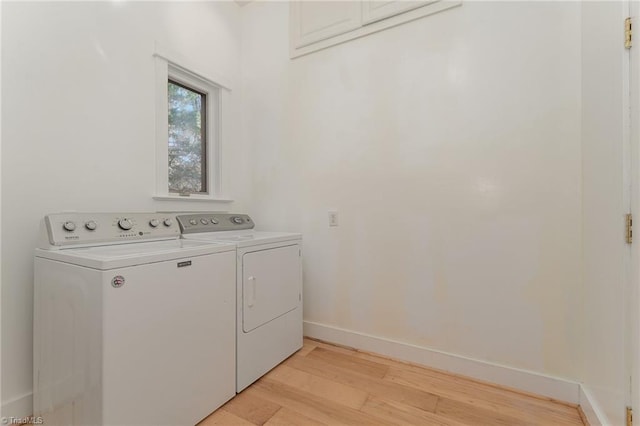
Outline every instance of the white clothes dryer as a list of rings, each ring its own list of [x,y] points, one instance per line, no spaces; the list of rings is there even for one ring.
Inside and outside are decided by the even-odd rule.
[[[288,233],[255,231],[252,219],[245,214],[199,213],[176,216],[182,231],[182,237],[186,239],[223,243],[234,243],[237,251],[236,293],[237,309],[236,316],[237,368],[236,391],[240,392],[263,375],[302,347],[303,337],[302,298],[302,235],[297,233]]]
[[[180,232],[174,216],[166,214],[73,213],[47,215],[44,220],[42,245],[35,253],[34,326],[34,415],[41,416],[47,425],[194,425],[235,395],[235,246],[180,239]]]

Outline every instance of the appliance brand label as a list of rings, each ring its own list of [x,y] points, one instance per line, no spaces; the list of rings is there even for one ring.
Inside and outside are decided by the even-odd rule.
[[[177,265],[178,268],[183,267],[191,266],[192,265],[192,261],[185,261],[181,262],[178,262]]]
[[[115,276],[112,280],[111,283],[114,288],[119,288],[123,286],[125,282],[125,278],[123,276],[117,275],[119,276]]]

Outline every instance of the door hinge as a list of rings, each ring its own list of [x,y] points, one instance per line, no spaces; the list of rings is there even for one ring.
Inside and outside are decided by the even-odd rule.
[[[633,228],[632,218],[632,214],[628,213],[630,214],[626,214],[626,222],[625,239],[628,244],[631,244],[633,235],[632,233],[633,231],[632,226]]]
[[[624,24],[624,28],[625,40],[624,45],[626,49],[630,49],[632,46],[632,21],[631,17],[629,17],[625,19]]]
[[[633,422],[633,418],[632,409],[631,407],[626,407],[626,425],[628,426],[632,426]]]

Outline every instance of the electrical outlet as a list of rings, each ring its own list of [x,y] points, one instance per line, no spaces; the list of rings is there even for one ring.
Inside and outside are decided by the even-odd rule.
[[[330,211],[328,212],[329,226],[338,226],[339,223],[338,218],[338,212],[336,211]]]

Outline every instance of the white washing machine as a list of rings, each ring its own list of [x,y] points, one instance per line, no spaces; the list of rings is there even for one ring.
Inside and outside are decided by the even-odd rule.
[[[302,267],[301,258],[302,234],[255,231],[253,222],[248,215],[211,213],[177,215],[183,238],[222,243],[234,243],[237,249],[237,291],[236,295],[237,303],[237,368],[236,391],[240,392],[271,369],[302,347],[303,330],[302,303]]]
[[[48,425],[194,425],[235,395],[235,246],[180,239],[180,231],[174,216],[163,214],[72,213],[47,215],[44,220],[43,243],[35,254],[34,327],[34,415],[41,416]]]

